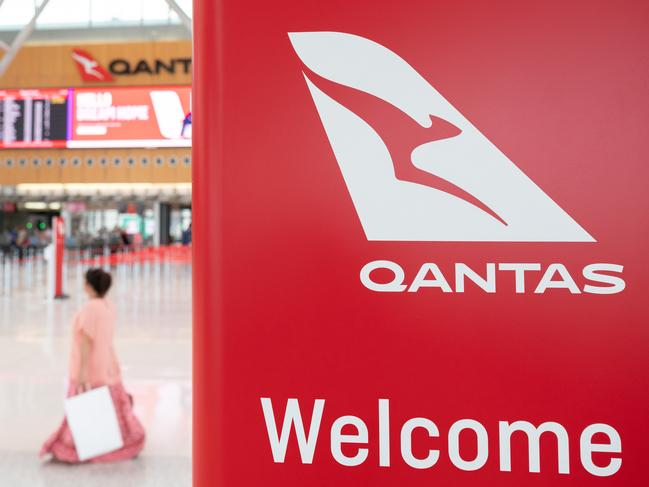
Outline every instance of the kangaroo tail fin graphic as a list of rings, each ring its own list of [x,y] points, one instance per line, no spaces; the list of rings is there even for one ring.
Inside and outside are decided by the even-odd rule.
[[[357,35],[337,32],[289,32],[290,41],[301,62],[304,77],[368,240],[405,241],[456,241],[593,242],[594,238],[522,171],[492,142],[405,60],[386,47]]]
[[[327,80],[305,68],[305,76],[322,91],[354,113],[375,129],[385,144],[392,157],[395,176],[398,180],[419,184],[433,188],[462,199],[490,215],[503,224],[507,225],[503,218],[473,195],[449,181],[414,165],[411,158],[413,150],[423,144],[454,137],[462,133],[459,128],[443,119],[430,115],[431,125],[424,128],[401,110],[378,97],[356,89]]]

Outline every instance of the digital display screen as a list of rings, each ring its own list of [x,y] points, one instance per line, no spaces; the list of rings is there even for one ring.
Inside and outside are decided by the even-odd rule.
[[[0,148],[10,149],[27,148],[55,148],[66,147],[69,131],[68,127],[71,89],[56,89],[54,90],[0,90]]]
[[[74,89],[72,132],[67,146],[73,148],[146,147],[191,147],[191,87],[151,87],[103,88]]]
[[[161,86],[157,87],[113,87],[40,90],[0,90],[0,149],[69,148],[137,148],[160,147],[190,147],[192,130],[191,115],[191,88],[187,86]]]

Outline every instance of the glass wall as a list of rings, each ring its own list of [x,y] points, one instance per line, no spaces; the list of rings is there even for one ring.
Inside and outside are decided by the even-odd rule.
[[[165,0],[51,0],[37,21],[37,28],[63,28],[105,26],[178,24],[180,21],[177,15],[169,6]],[[0,7],[0,30],[11,30],[22,27],[33,17],[36,8],[42,2],[29,0],[5,0]],[[191,17],[192,9],[192,0],[176,0],[177,4]]]

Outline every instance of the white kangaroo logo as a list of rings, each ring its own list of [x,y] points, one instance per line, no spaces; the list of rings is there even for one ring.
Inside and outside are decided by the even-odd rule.
[[[596,241],[403,59],[382,45],[356,35],[334,32],[300,32],[288,34],[294,49],[306,68],[304,76],[368,240],[397,241],[535,241],[591,242]],[[455,131],[440,137],[431,136],[408,149],[405,162],[418,174],[404,175],[397,155],[389,150],[399,145],[387,139],[378,127],[391,127],[368,111],[359,117],[359,110],[370,105],[369,101],[354,111],[340,102],[342,95],[331,95],[345,89],[355,90],[358,96],[382,100],[389,109],[408,117],[413,130],[433,129],[435,124],[445,123]],[[400,130],[398,138],[404,139],[404,130]],[[327,85],[329,89],[321,89],[318,85]],[[428,175],[432,183],[424,182]]]
[[[79,63],[83,68],[85,73],[93,76],[101,80],[104,78],[102,74],[94,68],[98,67],[98,62],[92,59],[87,58],[77,53],[73,52],[72,55],[73,59]]]

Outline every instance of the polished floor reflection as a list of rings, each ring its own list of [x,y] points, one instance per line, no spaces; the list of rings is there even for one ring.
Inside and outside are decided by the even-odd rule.
[[[38,266],[26,267],[23,263],[12,266],[10,277],[2,276],[3,285],[0,299],[0,485],[15,487],[117,486],[158,487],[191,485],[191,271],[189,263],[172,263],[124,265],[111,268],[116,281],[109,297],[117,304],[119,315],[116,339],[116,349],[122,363],[125,386],[135,397],[136,411],[147,431],[147,445],[141,458],[121,464],[68,466],[41,462],[36,456],[41,443],[55,429],[63,414],[62,400],[64,392],[70,334],[71,318],[84,298],[81,291],[82,269],[69,265],[66,282],[69,300],[49,301],[45,298],[45,280]]]

